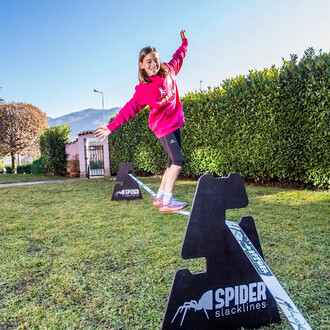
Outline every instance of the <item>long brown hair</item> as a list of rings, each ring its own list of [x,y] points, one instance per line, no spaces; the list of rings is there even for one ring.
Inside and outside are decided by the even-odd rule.
[[[156,48],[151,46],[149,46],[144,48],[140,51],[139,58],[139,63],[142,63],[144,58],[149,54],[153,52],[155,52],[159,54]],[[139,81],[142,83],[150,83],[151,81],[149,78],[149,77],[145,70],[140,68],[140,65],[139,68],[139,74],[138,72],[139,77]],[[164,77],[168,75],[169,73],[169,71],[167,67],[162,63],[160,63],[160,68],[157,74],[158,75]]]

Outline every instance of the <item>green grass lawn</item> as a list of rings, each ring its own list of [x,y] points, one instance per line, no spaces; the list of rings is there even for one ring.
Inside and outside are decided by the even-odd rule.
[[[104,329],[151,330],[160,328],[175,269],[186,266],[193,270],[200,270],[202,262],[182,260],[179,254],[188,218],[177,214],[162,214],[151,206],[151,197],[143,191],[143,200],[115,202],[110,201],[115,182],[103,178],[45,185],[4,188],[0,189],[1,196],[0,215],[0,329]],[[256,187],[247,186],[250,205],[244,209],[227,211],[227,218],[238,221],[240,216],[248,214],[254,217],[266,260],[278,278],[302,311],[314,329],[330,329],[328,292],[329,294],[329,224],[330,196],[329,192]],[[196,185],[196,181],[178,181],[175,195],[182,200],[192,201]],[[142,178],[144,182],[155,190],[160,181],[152,178]],[[282,324],[270,326],[270,329],[291,329],[284,318]]]
[[[57,176],[42,174],[0,174],[0,185],[3,184],[17,183],[26,182],[47,181],[50,180],[61,180],[70,179],[70,177]]]

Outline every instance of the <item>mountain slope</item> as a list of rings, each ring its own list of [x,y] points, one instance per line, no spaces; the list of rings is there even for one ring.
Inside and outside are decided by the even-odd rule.
[[[50,127],[54,125],[62,124],[66,123],[71,125],[70,141],[74,141],[77,138],[78,134],[84,131],[91,130],[95,129],[96,127],[101,126],[103,121],[103,117],[102,110],[98,109],[93,109],[88,109],[75,112],[62,116],[55,118],[47,117],[48,126]],[[109,119],[117,113],[121,109],[118,107],[110,109],[104,110],[104,116],[105,124],[109,123]]]

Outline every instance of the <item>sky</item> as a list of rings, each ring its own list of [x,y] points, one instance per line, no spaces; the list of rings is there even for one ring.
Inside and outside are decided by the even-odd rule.
[[[290,54],[297,54],[300,59],[308,47],[313,47],[317,53],[321,48],[323,52],[330,52],[330,0],[163,0],[159,1],[127,0],[0,0],[0,95],[7,103],[14,102],[31,103],[52,118],[89,108],[102,109],[102,95],[92,91],[96,88],[103,92],[105,109],[124,106],[131,97],[138,82],[138,54],[143,47],[151,45],[157,47],[162,62],[168,62],[181,43],[180,32],[184,28],[189,41],[188,52],[177,80],[180,96],[193,91],[218,86],[226,79],[248,74],[250,70],[259,70],[282,65],[282,58],[290,60]]]

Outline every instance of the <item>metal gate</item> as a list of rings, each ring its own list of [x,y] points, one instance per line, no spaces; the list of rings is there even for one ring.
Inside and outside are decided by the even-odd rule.
[[[86,149],[86,164],[88,164],[87,171],[87,176],[90,177],[100,176],[104,176],[104,162],[103,145],[89,145]]]

